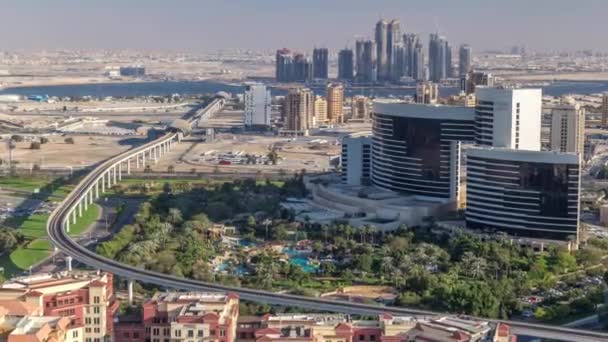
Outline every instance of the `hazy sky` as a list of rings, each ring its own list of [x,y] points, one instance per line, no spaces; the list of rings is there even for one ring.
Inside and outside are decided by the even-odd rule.
[[[544,50],[549,49],[572,50],[587,48],[608,52],[608,0],[344,0],[0,0],[0,50],[65,48],[162,49],[197,52],[229,48],[271,49],[286,47],[310,50],[314,45],[339,48],[354,41],[355,37],[371,37],[374,23],[380,16],[400,19],[402,31],[422,33],[426,41],[428,33],[439,30],[455,45],[466,42],[478,50],[490,48],[502,48],[516,44],[525,44],[529,50]]]

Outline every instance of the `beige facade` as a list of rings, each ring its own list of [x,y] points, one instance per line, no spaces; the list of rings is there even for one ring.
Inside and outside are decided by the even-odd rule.
[[[312,91],[307,88],[297,88],[289,91],[285,98],[284,105],[286,119],[285,126],[285,130],[299,134],[308,135],[308,131],[313,128],[314,106],[314,99]]]
[[[313,124],[315,127],[321,125],[326,124],[328,123],[327,112],[328,105],[326,100],[323,98],[319,96],[318,95],[315,99],[314,106],[314,122]]]
[[[450,96],[446,99],[445,104],[449,105],[458,106],[471,107],[475,107],[476,103],[476,99],[474,94],[459,94],[461,95],[456,95]]]
[[[436,104],[438,100],[439,96],[438,84],[428,81],[419,82],[416,87],[416,94],[415,101],[416,103],[431,104]]]
[[[367,97],[358,95],[352,97],[351,104],[351,120],[370,120],[370,109],[371,103]]]
[[[568,152],[583,153],[584,149],[585,129],[585,109],[583,108],[571,98],[563,98],[559,104],[551,105],[551,131],[550,146],[551,150],[559,152]]]
[[[330,84],[327,88],[327,115],[328,121],[332,124],[344,123],[344,115],[343,111],[344,101],[344,86],[341,84]]]

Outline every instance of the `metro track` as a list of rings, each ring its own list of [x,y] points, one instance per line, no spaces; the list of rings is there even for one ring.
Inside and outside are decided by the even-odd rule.
[[[337,312],[349,314],[376,315],[387,313],[395,315],[434,316],[450,314],[448,313],[398,307],[365,304],[287,294],[218,284],[177,277],[170,275],[139,268],[112,260],[99,255],[74,241],[65,230],[65,223],[85,196],[89,196],[88,192],[93,190],[100,178],[105,176],[111,169],[131,158],[135,158],[139,154],[158,145],[178,138],[178,133],[168,133],[163,136],[146,144],[124,152],[101,163],[82,179],[74,189],[51,214],[47,223],[47,229],[49,238],[55,247],[63,253],[84,264],[94,268],[110,272],[123,278],[180,290],[229,292],[238,294],[241,299],[249,301],[285,306],[289,306],[329,312]],[[504,320],[495,320],[479,318],[491,322],[508,324],[514,333],[548,338],[561,339],[565,341],[608,341],[608,333],[604,333],[563,327]]]

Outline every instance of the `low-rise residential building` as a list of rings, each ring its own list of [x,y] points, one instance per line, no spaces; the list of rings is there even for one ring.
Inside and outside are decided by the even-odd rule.
[[[68,336],[70,341],[99,342],[105,341],[113,335],[113,318],[118,308],[119,304],[114,296],[113,285],[113,275],[109,273],[93,272],[63,272],[65,273],[39,274],[11,279],[0,286],[0,303],[7,300],[16,300],[21,301],[34,308],[45,317],[67,317],[69,321],[70,331],[74,336]]]
[[[238,296],[234,294],[196,292],[167,292],[165,293],[157,293],[150,299],[143,304],[143,314],[139,322],[131,320],[127,321],[119,320],[114,338],[115,342],[181,342],[198,341],[221,342],[235,342],[237,325],[239,303]]]
[[[324,314],[279,314],[277,315],[265,315],[258,319],[249,318],[239,322],[237,330],[237,340],[248,342],[394,342],[402,342],[431,341],[435,342],[450,341],[474,342],[479,341],[514,341],[509,326],[500,323],[496,328],[488,322],[470,319],[449,316],[441,317],[433,317],[393,316],[389,314],[380,315],[377,320],[352,320],[348,315]]]

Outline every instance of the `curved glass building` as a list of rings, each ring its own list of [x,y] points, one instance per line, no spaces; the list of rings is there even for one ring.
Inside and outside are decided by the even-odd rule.
[[[466,217],[467,227],[505,231],[511,235],[515,235],[564,240],[578,237],[580,173],[579,155],[574,153],[560,153],[545,151],[530,151],[499,148],[468,148],[467,153],[467,183],[466,198],[467,202]]]
[[[372,133],[373,132],[371,177],[373,185],[386,189],[409,194],[438,199],[454,200],[458,197],[459,186],[460,146],[462,142],[473,142],[475,129],[474,124],[474,112],[473,108],[434,105],[416,104],[391,101],[375,101],[374,107]]]

